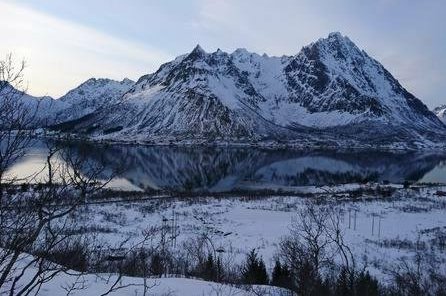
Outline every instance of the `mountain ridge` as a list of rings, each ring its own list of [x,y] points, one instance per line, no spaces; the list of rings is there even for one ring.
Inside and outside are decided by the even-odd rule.
[[[23,103],[28,110],[30,115],[33,114],[34,127],[45,127],[71,120],[78,119],[95,111],[99,108],[106,104],[113,102],[129,90],[135,82],[125,77],[122,81],[118,81],[106,78],[90,78],[60,97],[56,99],[50,96],[36,97],[22,91],[15,89],[9,84],[0,88],[13,90],[14,96]]]
[[[391,137],[398,142],[410,141],[417,146],[418,142],[435,141],[436,133],[444,137],[444,127],[438,119],[423,103],[410,93],[377,61],[361,50],[348,38],[339,33],[332,33],[304,47],[294,56],[271,57],[238,49],[229,54],[220,50],[207,54],[198,44],[191,52],[162,65],[156,72],[142,76],[115,104],[102,109],[92,117],[75,124],[71,129],[76,132],[86,133],[91,137],[104,140],[132,140],[155,142],[185,142],[189,141],[220,142],[291,141],[315,140],[313,133],[330,140],[342,135],[344,140],[366,141],[370,139],[379,142],[378,138]],[[380,135],[372,135],[377,129]]]
[[[446,141],[446,129],[443,123],[418,99],[409,92],[376,60],[360,49],[347,37],[337,31],[304,47],[295,55],[277,57],[252,53],[244,49],[237,49],[230,54],[219,49],[208,54],[199,44],[190,52],[160,66],[157,71],[142,76],[136,81],[88,80],[62,97],[61,102],[70,104],[71,108],[64,108],[56,118],[65,118],[53,122],[62,124],[62,130],[96,140],[141,142],[157,144],[174,143],[249,143],[286,143],[291,145],[417,147],[445,145]]]

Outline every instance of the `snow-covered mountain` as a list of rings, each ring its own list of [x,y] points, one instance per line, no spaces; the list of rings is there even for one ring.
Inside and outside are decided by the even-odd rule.
[[[410,142],[415,143],[435,140],[440,134],[443,138],[446,130],[436,116],[419,100],[402,87],[396,79],[379,63],[357,47],[349,38],[337,33],[333,33],[305,47],[295,56],[270,57],[249,52],[241,48],[229,54],[220,50],[207,54],[199,45],[191,52],[161,66],[155,73],[142,76],[131,89],[113,104],[102,108],[84,120],[78,121],[70,127],[76,132],[87,132],[95,138],[152,141],[231,141],[236,142],[273,140],[278,141],[293,141],[342,140],[346,142],[353,140],[372,143]]]
[[[133,86],[134,82],[127,78],[121,81],[117,81],[109,79],[102,79],[91,78],[77,87],[71,90],[59,99],[54,99],[48,96],[40,97],[35,97],[23,92],[16,90],[8,84],[1,88],[4,94],[14,95],[14,99],[18,100],[28,109],[28,114],[33,117],[34,121],[33,126],[38,127],[52,125],[63,122],[78,119],[91,113],[99,109],[105,105],[115,104],[117,100]],[[0,100],[6,97],[0,94]]]
[[[17,90],[7,82],[1,81],[0,84],[0,105],[4,108],[14,108],[12,109],[21,108],[25,108],[21,114],[29,117],[28,119],[30,126],[45,126],[48,122],[53,124],[52,117],[55,112],[59,112],[68,107],[68,104],[55,100],[50,96],[37,97],[30,95],[22,91]]]
[[[117,100],[133,86],[134,81],[126,78],[121,81],[99,78],[101,79],[91,78],[67,93],[58,100],[69,106],[58,112],[53,115],[56,122],[60,122],[78,119],[97,110],[105,105],[110,105],[116,103]]]
[[[441,105],[443,106],[436,107],[433,111],[441,121],[445,124],[446,124],[446,105]]]

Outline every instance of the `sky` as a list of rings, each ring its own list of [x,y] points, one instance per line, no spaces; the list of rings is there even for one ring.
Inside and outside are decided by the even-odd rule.
[[[121,80],[126,77],[136,80],[142,75],[156,71],[159,66],[179,55],[189,52],[198,44],[207,51],[214,51],[219,48],[230,53],[238,48],[245,48],[256,53],[280,56],[297,54],[302,47],[337,30],[347,36],[361,48],[384,65],[406,88],[431,108],[446,103],[444,87],[446,76],[446,16],[446,0],[421,1],[417,0],[328,0],[324,1],[302,0],[132,0],[125,1],[111,0],[0,0],[0,58],[11,52],[17,60],[25,59],[27,65],[25,79],[29,93],[38,96],[48,95],[58,98],[90,77],[102,77]]]

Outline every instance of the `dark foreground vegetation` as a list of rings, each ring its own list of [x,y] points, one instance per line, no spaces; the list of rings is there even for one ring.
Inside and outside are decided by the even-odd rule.
[[[386,272],[387,281],[381,282],[370,274],[367,262],[361,261],[354,257],[344,239],[336,210],[328,207],[317,207],[310,204],[303,210],[298,212],[290,228],[290,234],[281,240],[277,250],[275,263],[272,270],[268,271],[264,261],[255,250],[248,250],[245,259],[241,263],[234,260],[232,253],[222,249],[215,249],[212,240],[204,234],[188,239],[178,247],[170,235],[171,227],[153,228],[147,231],[145,240],[129,248],[115,249],[101,249],[89,235],[78,236],[48,253],[37,255],[82,273],[111,273],[142,278],[155,277],[186,277],[227,284],[248,289],[252,285],[259,285],[281,287],[280,295],[371,295],[446,295],[444,266],[435,255],[424,248],[415,251],[412,257],[394,264],[392,269]]]

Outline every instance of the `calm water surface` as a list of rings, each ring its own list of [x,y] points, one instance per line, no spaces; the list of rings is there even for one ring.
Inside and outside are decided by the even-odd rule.
[[[146,190],[153,189],[170,189],[182,191],[208,191],[219,192],[237,189],[273,188],[287,188],[303,186],[333,185],[369,181],[401,183],[407,180],[417,182],[435,182],[446,183],[446,154],[439,154],[415,152],[399,153],[368,151],[354,152],[272,150],[263,149],[241,148],[168,147],[116,145],[97,145],[83,143],[63,144],[62,153],[69,151],[73,154],[87,153],[88,161],[105,166],[101,177],[107,179],[116,169],[120,172],[110,185],[124,189]],[[23,178],[36,174],[44,168],[48,150],[45,143],[36,141],[23,158],[10,169],[10,174]],[[42,176],[37,175],[37,180]],[[83,170],[89,170],[88,166]]]

